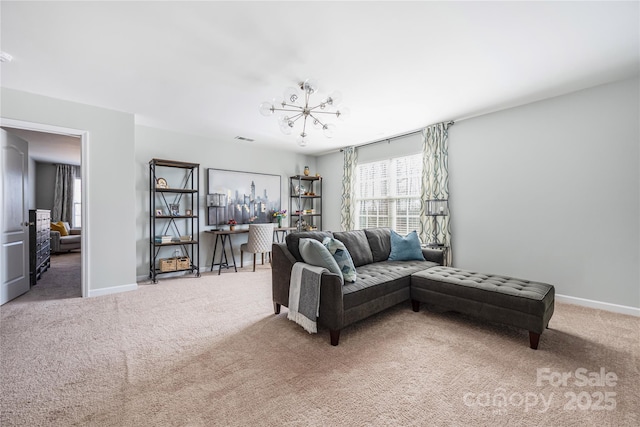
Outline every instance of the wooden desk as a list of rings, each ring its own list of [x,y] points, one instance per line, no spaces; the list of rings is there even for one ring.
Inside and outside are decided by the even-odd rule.
[[[234,230],[206,230],[205,232],[213,234],[215,238],[212,260],[210,271],[212,272],[215,265],[219,265],[218,274],[220,274],[223,267],[227,269],[231,268],[225,248],[225,245],[227,245],[231,253],[232,266],[237,273],[237,267],[231,239],[231,235],[240,234],[247,234],[250,230],[247,228],[237,228]],[[288,232],[297,229],[294,227],[281,227],[279,228],[274,228],[274,239],[278,242],[280,242],[280,237],[277,233],[282,233],[282,241]],[[221,248],[219,261],[217,264],[215,261],[218,244],[220,241]]]

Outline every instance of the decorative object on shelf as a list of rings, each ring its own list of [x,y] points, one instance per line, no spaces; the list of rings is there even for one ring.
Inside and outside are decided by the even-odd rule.
[[[316,173],[315,175],[317,178],[321,177],[320,173]]]
[[[185,212],[185,216],[192,216],[192,210],[190,209],[186,209]]]
[[[234,231],[235,229],[236,224],[237,226],[237,221],[234,219],[230,219],[228,222],[229,227],[230,231]]]
[[[164,214],[162,209],[156,209],[156,216],[159,217],[164,216]]]
[[[287,215],[287,210],[279,210],[274,213],[273,216],[277,218],[278,227],[281,228],[282,228],[282,219],[286,217]]]
[[[309,176],[310,172],[309,168],[308,166],[304,166],[304,170],[303,172],[305,176]]]
[[[156,181],[156,188],[160,188],[164,189],[169,188],[167,182],[164,178],[159,177]]]
[[[302,119],[302,130],[297,141],[301,147],[307,146],[307,118],[317,129],[322,129],[325,136],[330,138],[334,135],[335,125],[319,119],[321,114],[334,116],[341,121],[349,116],[349,109],[337,106],[341,103],[341,96],[340,92],[334,92],[316,104],[310,104],[310,96],[318,92],[318,84],[314,80],[308,79],[298,84],[301,93],[295,88],[291,87],[286,89],[284,93],[284,98],[277,98],[270,102],[263,102],[259,108],[262,115],[267,116],[274,115],[277,110],[285,113],[278,118],[280,128],[283,133],[290,135],[297,120]]]
[[[438,239],[437,218],[439,216],[445,216],[449,215],[448,203],[447,199],[435,199],[431,200],[427,200],[426,215],[432,217],[432,226],[433,234],[429,238],[429,245],[439,245]]]
[[[169,204],[171,216],[179,216],[179,205],[177,204]]]

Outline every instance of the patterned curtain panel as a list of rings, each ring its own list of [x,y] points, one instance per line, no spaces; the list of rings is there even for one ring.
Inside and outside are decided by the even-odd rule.
[[[57,165],[54,192],[54,204],[51,216],[53,222],[62,221],[72,224],[73,214],[73,203],[74,199],[73,194],[75,177],[79,174],[79,167],[74,165],[60,164]]]
[[[429,215],[428,208],[428,202],[433,200],[448,201],[449,197],[448,184],[449,180],[448,165],[448,129],[453,122],[432,125],[424,129],[422,133],[423,139],[423,166],[420,220],[420,241],[432,244],[436,243],[442,245],[446,248],[446,265],[452,265],[451,237],[450,222],[451,211],[447,209],[449,215]]]
[[[355,171],[357,164],[357,152],[356,148],[352,146],[344,149],[344,159],[343,172],[341,210],[341,227],[343,231],[348,231],[353,229],[355,224],[356,207],[354,203],[355,179]]]

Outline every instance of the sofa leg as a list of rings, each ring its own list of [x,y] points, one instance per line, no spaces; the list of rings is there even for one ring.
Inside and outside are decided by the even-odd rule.
[[[274,303],[274,312],[276,315],[280,314],[281,306],[279,303],[275,302]]]
[[[412,308],[414,312],[419,312],[420,308],[420,301],[415,300],[411,300],[412,304]]]
[[[541,334],[530,331],[529,332],[530,344],[530,348],[536,350],[538,347],[540,337],[540,335]]]
[[[339,344],[340,332],[342,331],[338,330],[330,330],[330,341],[332,346],[336,346]]]

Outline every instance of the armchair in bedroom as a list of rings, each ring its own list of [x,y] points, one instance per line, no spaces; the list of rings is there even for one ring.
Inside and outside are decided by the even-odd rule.
[[[57,223],[51,223],[51,229],[50,234],[51,240],[50,244],[52,253],[68,252],[77,249],[81,249],[81,228],[70,228],[68,222],[59,222]]]

